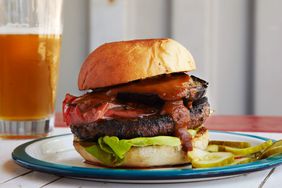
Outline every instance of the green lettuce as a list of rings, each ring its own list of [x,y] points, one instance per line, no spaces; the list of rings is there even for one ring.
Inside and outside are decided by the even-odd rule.
[[[117,166],[122,163],[123,160],[126,154],[131,148],[131,147],[158,146],[164,146],[162,145],[171,146],[178,146],[181,144],[179,138],[175,137],[167,136],[145,137],[140,137],[132,139],[125,139],[119,140],[119,138],[114,136],[104,136],[106,137],[101,137],[99,138],[97,143],[93,142],[93,145],[85,147],[85,150],[96,158],[102,162],[107,165],[113,165]]]
[[[85,150],[96,158],[100,161],[104,163],[105,165],[109,165],[113,164],[113,162],[117,159],[113,158],[115,157],[106,152],[102,150],[100,146],[98,145],[100,144],[94,143],[92,144],[94,145],[87,147],[85,147]]]
[[[88,153],[89,153],[102,162],[106,165],[115,166],[117,166],[122,163],[123,160],[127,152],[133,147],[156,146],[180,146],[181,144],[179,138],[170,136],[143,137],[141,137],[130,139],[124,139],[120,140],[118,137],[112,136],[104,136],[106,137],[101,137],[99,138],[97,144],[96,142],[90,143],[84,146],[82,145]],[[199,128],[197,129],[191,129],[187,130],[192,137],[196,135]]]

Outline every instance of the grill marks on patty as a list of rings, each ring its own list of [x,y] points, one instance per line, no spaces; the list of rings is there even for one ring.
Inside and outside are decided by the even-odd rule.
[[[122,119],[100,120],[89,124],[85,124],[82,126],[71,125],[71,129],[74,134],[81,139],[88,140],[92,140],[96,141],[99,137],[106,136],[116,136],[121,139],[127,139],[139,137],[150,137],[159,135],[173,135],[174,131],[174,124],[172,118],[168,116],[158,116],[155,115],[147,117],[134,119]]]
[[[108,135],[109,136],[116,136],[122,139],[127,139],[139,137],[148,137],[164,135],[170,136],[174,136],[175,130],[175,125],[174,121],[171,116],[167,115],[154,115],[145,117],[132,119],[111,119],[107,120],[103,119],[95,122],[85,124],[71,125],[71,129],[74,135],[84,140],[96,141],[100,137]],[[210,108],[208,103],[207,98],[203,98],[198,101],[195,101],[196,105],[190,110],[190,122],[189,124],[191,129],[201,126],[208,117]]]

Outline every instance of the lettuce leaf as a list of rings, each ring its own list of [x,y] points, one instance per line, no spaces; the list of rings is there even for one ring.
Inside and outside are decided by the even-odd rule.
[[[115,160],[113,156],[113,155],[110,154],[102,150],[98,144],[94,142],[92,146],[85,147],[85,150],[96,158],[100,161],[104,163],[105,165],[109,165],[113,164],[113,163]]]
[[[112,136],[104,136],[106,137],[101,137],[99,138],[97,143],[95,142],[89,145],[85,146],[82,145],[88,153],[89,153],[102,162],[106,165],[111,165],[117,166],[122,163],[123,160],[127,152],[133,147],[157,146],[180,146],[181,144],[179,138],[170,136],[143,137],[140,137],[132,139],[124,139],[120,140],[118,137]],[[199,128],[195,129],[191,129],[187,130],[193,138],[196,135]]]
[[[129,143],[128,144],[128,140],[119,140],[119,138],[114,136],[108,137],[110,136],[104,136],[103,139],[104,143],[108,145],[112,150],[114,154],[115,155],[119,158],[122,159],[126,156],[125,155],[130,149],[133,145]]]
[[[98,143],[93,143],[93,145],[86,147],[85,146],[86,151],[102,162],[107,165],[114,165],[116,166],[120,164],[124,158],[127,152],[134,146],[134,147],[155,146],[155,145],[160,146],[166,145],[167,146],[178,146],[181,144],[179,138],[175,137],[167,136],[145,137],[141,137],[132,139],[125,139],[119,140],[119,138],[114,136],[106,136],[98,139]]]
[[[170,146],[179,146],[180,144],[180,140],[176,137],[167,136],[147,137],[140,137],[132,139],[127,140],[123,139],[124,140],[119,140],[118,137],[112,136],[113,137],[105,136],[103,139],[104,143],[105,143],[113,150],[114,154],[118,156],[121,160],[122,159],[126,156],[125,155],[133,146],[138,147],[151,146],[156,145],[161,146],[165,145]]]

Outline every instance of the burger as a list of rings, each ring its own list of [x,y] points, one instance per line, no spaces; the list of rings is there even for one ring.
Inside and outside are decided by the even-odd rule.
[[[63,110],[64,120],[74,135],[73,144],[76,150],[88,163],[112,167],[132,167],[141,168],[178,165],[186,164],[190,162],[188,155],[194,148],[205,149],[208,144],[208,130],[202,125],[210,114],[210,106],[206,96],[207,82],[194,76],[189,76],[187,73],[196,69],[194,59],[187,49],[173,39],[154,39],[136,40],[107,43],[100,46],[87,57],[80,70],[78,81],[78,89],[87,91],[84,95],[77,97],[67,93],[63,103]]]

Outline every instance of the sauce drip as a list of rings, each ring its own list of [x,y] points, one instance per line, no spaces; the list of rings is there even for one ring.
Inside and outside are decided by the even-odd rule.
[[[166,102],[162,110],[161,114],[169,114],[173,119],[175,123],[175,136],[179,137],[179,138],[181,142],[183,151],[187,152],[192,150],[192,138],[188,131],[187,131],[190,120],[190,113],[188,109],[185,106],[182,99],[177,101],[166,101]]]

